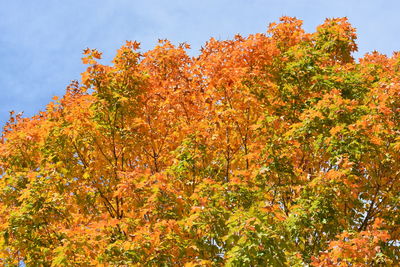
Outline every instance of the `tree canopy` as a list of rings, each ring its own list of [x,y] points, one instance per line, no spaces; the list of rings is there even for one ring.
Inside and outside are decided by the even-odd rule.
[[[291,17],[282,17],[279,23],[270,23],[267,32],[222,41],[210,39],[195,57],[188,56],[188,44],[175,45],[163,39],[153,50],[142,52],[137,42],[127,41],[109,65],[100,63],[101,53],[95,49],[84,49],[83,63],[88,65],[80,81],[71,82],[64,96],[49,103],[45,110],[30,118],[12,114],[3,131],[0,147],[0,264],[11,266],[23,261],[29,266],[303,266],[371,266],[397,264],[400,257],[400,52],[390,57],[373,51],[356,61],[351,54],[357,50],[355,30],[345,18],[328,19],[311,34],[302,30],[302,21]]]

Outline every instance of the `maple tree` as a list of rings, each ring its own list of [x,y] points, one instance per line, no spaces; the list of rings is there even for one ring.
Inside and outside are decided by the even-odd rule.
[[[351,55],[357,50],[355,30],[345,18],[327,19],[313,34],[302,30],[302,20],[283,16],[278,23],[271,23],[267,33],[236,37],[227,41],[209,40],[196,57],[187,56],[188,44],[176,46],[163,39],[153,50],[141,53],[138,42],[128,42],[119,49],[111,65],[100,64],[101,53],[94,49],[85,49],[83,63],[88,65],[80,82],[72,82],[61,99],[55,98],[43,111],[30,118],[12,114],[4,128],[0,148],[0,262],[8,267],[23,261],[29,266],[95,266],[99,265],[178,266],[369,266],[397,264],[400,259],[400,53],[394,53],[391,58],[373,51],[357,61]]]

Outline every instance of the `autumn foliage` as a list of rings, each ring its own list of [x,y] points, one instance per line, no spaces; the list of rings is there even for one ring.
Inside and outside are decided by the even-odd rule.
[[[196,57],[188,56],[186,43],[176,46],[163,39],[153,50],[141,52],[137,42],[128,42],[119,49],[111,65],[100,64],[101,53],[94,49],[85,49],[83,63],[88,65],[80,82],[72,82],[61,99],[55,98],[44,111],[29,119],[13,114],[4,128],[0,148],[0,264],[11,266],[22,260],[29,266],[331,266],[392,266],[400,261],[400,55],[395,52],[391,58],[373,51],[356,61],[351,54],[357,50],[355,30],[345,18],[328,19],[311,34],[302,30],[302,21],[289,17],[282,17],[279,23],[271,23],[267,33],[236,37],[227,41],[209,40]]]

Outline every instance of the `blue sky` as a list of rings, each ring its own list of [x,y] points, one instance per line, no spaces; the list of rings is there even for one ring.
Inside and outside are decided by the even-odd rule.
[[[211,37],[219,39],[227,39],[238,33],[245,35],[252,33],[265,32],[269,23],[278,20],[281,15],[295,16],[303,20],[306,31],[311,32],[328,17],[348,17],[353,26],[357,28],[359,49],[357,57],[374,50],[391,55],[393,51],[400,51],[400,22],[399,18],[400,6],[399,0],[273,0],[185,0],[154,1],[114,0],[0,0],[0,125],[4,124],[11,110],[18,112],[24,111],[25,115],[30,116],[43,109],[55,94],[61,96],[71,80],[79,79],[84,68],[81,62],[82,50],[88,47],[102,50],[106,62],[112,58],[116,50],[127,40],[136,40],[142,43],[142,50],[149,50],[156,44],[157,40],[166,38],[175,43],[186,42],[192,45],[193,55],[197,54],[198,49]]]

